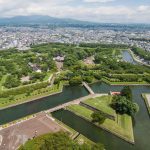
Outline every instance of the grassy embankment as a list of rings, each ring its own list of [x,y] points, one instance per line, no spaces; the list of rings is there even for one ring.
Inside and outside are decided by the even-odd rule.
[[[77,132],[77,131],[65,124],[59,120],[55,118],[54,119],[56,123],[57,121],[57,125],[58,124],[70,134],[70,137],[72,137],[79,132]],[[49,116],[53,118],[52,114],[49,114]]]
[[[26,93],[14,96],[12,99],[8,98],[0,98],[0,108],[3,108],[8,107],[14,105],[20,104],[26,102],[32,101],[43,97],[49,96],[49,95],[61,92],[63,88],[63,84],[61,83],[58,85],[54,85],[51,87],[44,88],[36,90],[31,93],[29,94],[31,95],[27,95]]]
[[[111,133],[131,143],[134,143],[134,137],[133,133],[132,120],[130,116],[126,115],[122,115],[116,114],[115,120],[114,120],[107,118],[106,119],[103,124],[96,123],[95,125],[102,128]],[[67,107],[68,110],[85,119],[91,122],[92,122],[91,114],[93,113],[93,110],[92,110],[80,105],[72,105]],[[96,104],[94,99],[94,101],[91,99],[90,105],[91,103],[92,107],[96,107],[96,110],[98,107],[101,111],[108,112],[106,111],[110,109],[105,107],[109,107],[107,102],[106,101],[106,106],[104,107],[105,102],[103,102],[102,106],[98,106],[99,102],[97,103]],[[88,101],[90,101],[89,99]],[[92,104],[93,102],[93,105]]]
[[[142,96],[144,100],[148,110],[150,116],[150,105],[149,105],[147,96],[146,95],[148,94],[142,94]],[[150,94],[149,93],[149,95],[150,95]]]
[[[84,101],[83,104],[85,104],[90,107],[97,110],[102,112],[108,116],[108,117],[111,116],[115,118],[116,117],[116,113],[115,110],[110,107],[111,102],[112,100],[112,96],[102,96],[100,97],[92,98]]]
[[[71,138],[72,138],[76,135],[77,135],[78,132],[72,128],[65,124],[59,120],[55,118],[54,118],[57,123],[63,128],[67,131],[69,132],[67,133],[69,133]],[[88,139],[88,138],[81,134],[78,135],[80,136],[76,136],[78,137],[74,140],[78,142],[76,143],[83,144],[94,144],[94,142]],[[49,115],[50,117],[54,117],[50,114]]]
[[[104,78],[101,79],[103,80],[100,80],[110,85],[150,85],[150,84],[144,81],[138,82],[117,82],[109,81],[108,79]]]

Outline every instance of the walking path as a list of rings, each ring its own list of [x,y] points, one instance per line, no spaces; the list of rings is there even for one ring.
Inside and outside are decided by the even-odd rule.
[[[87,83],[83,82],[82,81],[83,86],[88,90],[90,94],[95,94],[93,90],[91,89]]]
[[[105,94],[91,94],[87,96],[85,96],[80,98],[67,103],[65,103],[61,105],[57,106],[46,111],[44,112],[49,113],[51,113],[58,110],[62,109],[70,105],[75,104],[79,104],[80,102],[90,98],[101,97],[99,96],[107,95]]]

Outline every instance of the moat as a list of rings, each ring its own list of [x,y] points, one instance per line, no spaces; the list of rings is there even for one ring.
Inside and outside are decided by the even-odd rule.
[[[134,127],[135,145],[128,144],[128,143],[105,131],[100,129],[88,122],[67,111],[61,110],[53,113],[53,116],[62,121],[79,132],[95,142],[99,142],[104,143],[106,149],[117,150],[115,149],[143,150],[141,149],[148,150],[150,146],[149,140],[150,134],[150,120],[146,106],[141,96],[142,93],[150,93],[150,86],[131,86],[133,94],[133,100],[139,104],[140,108],[140,110],[133,121]],[[0,111],[0,124],[3,124],[17,119],[25,116],[49,109],[58,105],[71,101],[80,97],[88,95],[88,93],[84,87],[78,86],[72,87],[66,86],[63,91],[62,93],[44,98],[31,102],[23,104],[3,110]],[[113,86],[103,83],[96,83],[91,85],[91,87],[95,93],[107,93],[111,91],[119,91],[124,87],[122,86]]]

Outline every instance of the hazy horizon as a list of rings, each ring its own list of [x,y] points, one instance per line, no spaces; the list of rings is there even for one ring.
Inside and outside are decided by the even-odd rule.
[[[19,16],[41,15],[47,15],[52,17],[61,18],[67,18],[79,20],[86,21],[101,23],[143,23],[150,24],[150,1],[148,0],[63,0],[65,1],[57,0],[42,0],[44,1],[36,0],[25,0],[27,1],[19,0],[14,1],[8,0],[0,0],[0,18]]]

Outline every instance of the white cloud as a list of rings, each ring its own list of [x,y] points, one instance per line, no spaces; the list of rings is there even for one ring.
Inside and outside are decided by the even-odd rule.
[[[115,0],[84,0],[84,2],[93,3],[104,3],[108,2],[117,1]]]
[[[141,5],[136,7],[134,6],[127,7],[127,6],[120,6],[114,5],[116,6],[107,5],[99,6],[101,5],[93,6],[87,6],[83,4],[81,6],[80,2],[79,5],[71,5],[70,2],[76,1],[74,0],[25,0],[27,1],[17,0],[14,1],[10,0],[0,0],[0,17],[9,17],[19,15],[31,15],[35,14],[42,15],[47,15],[56,17],[71,18],[77,19],[84,20],[99,22],[149,22],[150,24],[150,6]],[[83,0],[85,1],[89,1],[94,2],[99,1],[103,2],[109,0]]]

